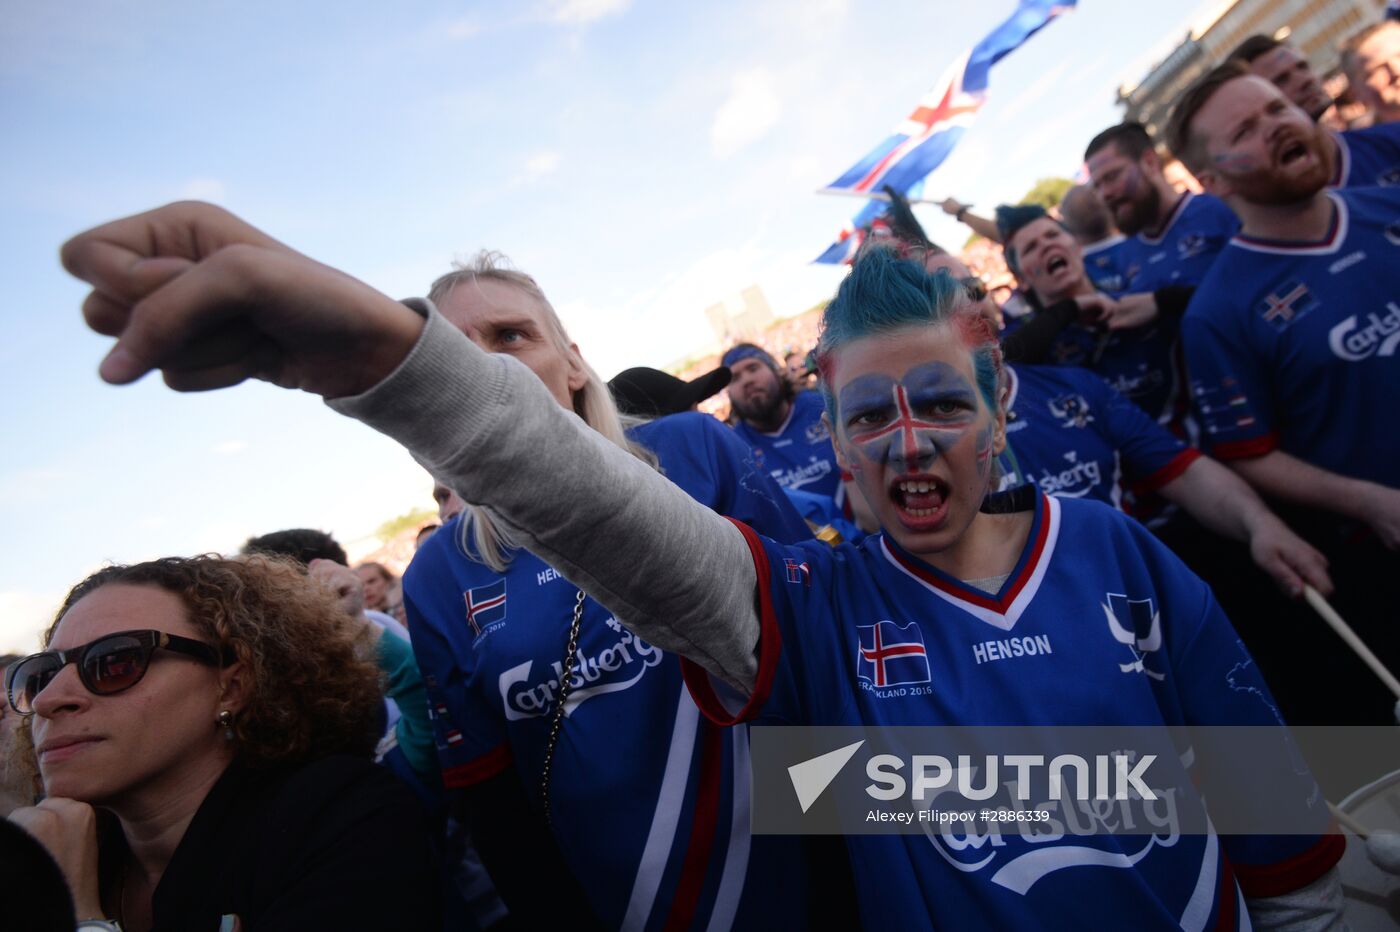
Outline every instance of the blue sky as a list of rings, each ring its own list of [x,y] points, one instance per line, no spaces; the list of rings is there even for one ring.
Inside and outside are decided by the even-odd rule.
[[[9,288],[0,312],[0,428],[9,442],[0,463],[0,649],[32,649],[34,631],[70,585],[105,561],[236,548],[248,535],[291,526],[321,527],[352,543],[395,514],[430,505],[428,477],[394,444],[330,413],[315,398],[253,385],[211,395],[175,396],[154,379],[120,390],[101,385],[94,370],[108,342],[84,330],[77,310],[85,290],[58,267],[56,247],[80,228],[175,199],[192,196],[224,204],[290,244],[398,296],[422,293],[454,256],[497,247],[540,280],[583,350],[605,378],[630,365],[665,365],[710,343],[702,309],[757,282],[779,314],[798,313],[835,289],[841,270],[809,265],[860,202],[815,195],[904,118],[953,58],[1012,10],[1013,1],[722,0],[701,4],[613,0],[500,3],[189,3],[94,0],[80,4],[6,4],[0,35],[0,273]],[[1073,174],[1087,138],[1119,118],[1114,88],[1143,74],[1202,12],[1198,2],[1146,4],[1086,0],[992,70],[989,103],[926,189],[986,206],[1019,197],[1039,176]],[[967,232],[930,206],[918,210],[934,238],[957,246]]]

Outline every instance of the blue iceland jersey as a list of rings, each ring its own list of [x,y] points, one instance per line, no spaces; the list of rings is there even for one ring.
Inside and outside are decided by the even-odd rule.
[[[1072,324],[1062,332],[1052,350],[1052,363],[1090,368],[1117,390],[1179,436],[1190,436],[1194,427],[1186,421],[1189,409],[1185,374],[1178,347],[1179,320],[1161,318],[1146,326],[1112,332]],[[1219,253],[1239,226],[1231,210],[1215,197],[1182,193],[1161,234],[1153,238],[1140,233],[1114,247],[1121,288],[1105,290],[1116,295],[1151,292],[1170,285],[1194,286],[1200,282]]]
[[[1322,243],[1282,243],[1237,236],[1194,298],[1182,325],[1205,449],[1223,459],[1259,456],[1276,448],[1329,471],[1400,488],[1400,430],[1395,430],[1395,404],[1400,392],[1400,188],[1368,188],[1330,192],[1335,216]]]
[[[810,493],[800,489],[783,489],[785,493],[794,507],[809,525],[819,531],[824,527],[832,529],[839,533],[842,542],[853,542],[861,539],[867,535],[831,498],[814,493]]]
[[[794,839],[749,836],[747,733],[725,731],[703,720],[685,688],[677,659],[633,636],[603,607],[585,598],[573,685],[553,764],[550,791],[553,829],[566,859],[588,894],[593,911],[607,928],[767,928],[803,917],[805,889],[800,848]],[[504,574],[472,559],[460,547],[460,517],[427,540],[403,577],[415,649],[429,695],[444,783],[449,789],[468,787],[513,767],[537,801],[546,745],[578,589],[533,555],[517,550]],[[632,436],[657,453],[663,472],[696,500],[723,513],[754,521],[790,541],[811,536],[778,488],[755,470],[746,448],[723,424],[705,414],[684,413],[637,427]]]
[[[777,432],[771,433],[760,432],[741,420],[732,428],[752,450],[760,468],[785,489],[797,489],[826,496],[840,503],[841,478],[827,429],[820,418],[825,408],[821,393],[815,390],[796,393],[787,419]]]
[[[1091,373],[1074,367],[1008,365],[1006,448],[1000,459],[1003,490],[1032,482],[1044,493],[1069,498],[1090,498],[1122,508],[1124,479],[1136,495],[1152,492],[1179,476],[1200,455]]]
[[[1383,123],[1367,128],[1347,131],[1334,135],[1337,142],[1337,158],[1330,187],[1339,188],[1390,186],[1400,185],[1400,123]]]
[[[1152,238],[1141,232],[1127,239],[1118,249],[1117,259],[1123,275],[1123,293],[1149,292],[1168,285],[1196,285],[1202,281],[1214,260],[1239,228],[1239,221],[1223,201],[1209,195],[1186,192],[1180,196],[1160,234]]]
[[[1177,345],[1178,320],[1160,319],[1137,328],[1112,331],[1071,323],[1055,338],[1049,361],[1055,365],[1088,369],[1158,422],[1181,434],[1186,432],[1181,422],[1187,410],[1184,373],[1178,359]]]
[[[1122,271],[1119,260],[1121,246],[1127,239],[1120,234],[1084,247],[1082,251],[1085,272],[1096,289],[1110,293],[1119,293],[1123,291],[1124,283]]]
[[[996,595],[975,591],[904,552],[884,534],[841,548],[781,545],[747,532],[759,580],[762,625],[756,690],[739,712],[700,668],[686,663],[686,677],[703,711],[719,721],[762,719],[798,724],[925,725],[1180,724],[1276,725],[1281,721],[1256,667],[1206,587],[1141,525],[1098,503],[1055,499],[1033,492],[1035,513],[1029,539],[1016,567]],[[1050,836],[963,825],[907,835],[847,835],[864,928],[1045,929],[1245,928],[1243,895],[1275,895],[1315,881],[1341,857],[1342,839],[1334,834],[1270,837],[1160,834],[1131,836],[1085,833],[1068,811],[1058,810]],[[1324,802],[1306,771],[1270,777],[1296,780],[1297,797],[1322,828],[1328,820]]]

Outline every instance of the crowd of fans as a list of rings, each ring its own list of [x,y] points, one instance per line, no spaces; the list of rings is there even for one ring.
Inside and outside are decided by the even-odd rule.
[[[970,261],[937,246],[913,222],[867,242],[811,339],[738,344],[688,379],[637,367],[605,383],[581,355],[537,282],[490,252],[444,273],[421,298],[397,304],[208,205],[177,204],[79,235],[64,248],[65,266],[95,287],[83,310],[93,329],[119,339],[101,374],[118,385],[158,368],[174,390],[206,389],[258,377],[306,389],[406,446],[431,474],[440,521],[423,527],[402,580],[378,562],[354,566],[328,534],[300,528],[250,538],[239,556],[176,558],[104,569],[74,586],[35,656],[4,658],[8,702],[0,719],[0,841],[25,864],[25,893],[6,898],[17,927],[154,929],[859,927],[1069,926],[1332,928],[1343,916],[1337,864],[1345,847],[1310,776],[1261,772],[1316,810],[1316,833],[1275,837],[1028,836],[1024,833],[810,837],[752,834],[747,724],[1163,725],[1393,724],[1392,697],[1340,640],[1308,617],[1305,589],[1327,596],[1383,660],[1400,660],[1400,638],[1386,612],[1400,544],[1400,435],[1389,416],[1400,378],[1400,25],[1387,20],[1347,42],[1342,61],[1365,126],[1330,130],[1333,103],[1301,54],[1270,37],[1253,37],[1181,95],[1161,140],[1133,122],[1107,128],[1085,145],[1087,178],[1050,211],[1020,204],[979,215],[952,198],[943,208],[984,238]],[[1059,859],[1021,889],[1004,875],[1031,848]],[[724,391],[728,423],[694,409]],[[1004,256],[1006,272],[987,276],[990,248]]]

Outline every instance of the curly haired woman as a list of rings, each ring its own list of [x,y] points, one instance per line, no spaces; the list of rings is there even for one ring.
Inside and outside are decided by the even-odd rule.
[[[10,817],[45,844],[66,875],[79,919],[117,919],[124,930],[230,928],[235,916],[243,929],[427,927],[437,922],[431,846],[414,801],[392,776],[371,764],[382,696],[376,668],[356,650],[360,634],[335,603],[310,587],[293,564],[258,556],[231,560],[208,556],[107,567],[73,588],[45,637],[47,650],[11,664],[5,680],[11,706],[30,720],[47,799]]]

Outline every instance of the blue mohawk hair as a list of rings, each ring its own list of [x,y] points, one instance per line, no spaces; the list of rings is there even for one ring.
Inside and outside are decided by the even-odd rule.
[[[891,248],[876,247],[861,254],[823,313],[822,327],[816,352],[824,401],[833,423],[838,423],[837,407],[830,382],[834,354],[843,346],[858,339],[911,326],[953,324],[958,335],[971,348],[978,389],[991,410],[997,410],[1001,366],[999,345],[992,329],[966,300],[963,284],[942,269],[929,274],[920,263],[899,258]]]

